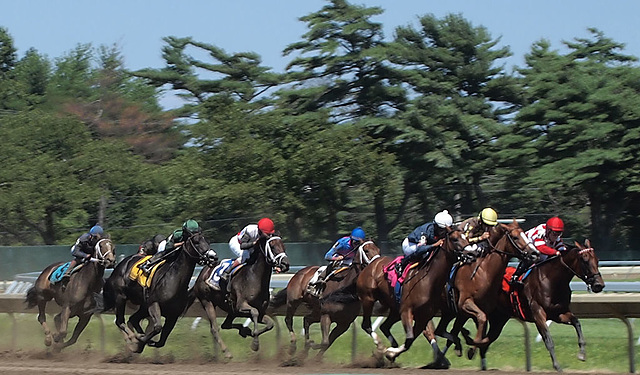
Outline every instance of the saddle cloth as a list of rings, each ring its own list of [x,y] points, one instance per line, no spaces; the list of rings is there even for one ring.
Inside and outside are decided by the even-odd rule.
[[[130,280],[134,280],[138,282],[141,286],[146,288],[150,287],[154,275],[157,270],[160,266],[166,262],[165,260],[160,261],[160,262],[153,266],[149,275],[145,274],[143,270],[138,266],[140,265],[151,257],[151,255],[147,255],[142,258],[134,264],[130,271],[129,276]]]

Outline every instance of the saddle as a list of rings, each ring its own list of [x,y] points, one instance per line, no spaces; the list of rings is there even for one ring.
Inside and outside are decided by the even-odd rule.
[[[70,265],[71,262],[69,261],[55,268],[49,276],[49,281],[53,284],[57,283],[61,281],[65,273],[68,269]],[[79,264],[71,271],[70,275],[78,271],[83,264]]]
[[[148,275],[138,266],[149,259],[152,255],[148,255],[143,257],[134,264],[130,271],[129,275],[129,279],[138,282],[141,286],[148,289],[151,285],[152,280],[155,273],[160,266],[166,262],[166,260],[161,261],[152,267],[150,272]]]
[[[323,291],[327,281],[339,277],[338,275],[343,272],[349,269],[350,265],[344,265],[333,270],[330,274],[326,276],[324,282],[318,283],[320,276],[328,266],[322,266],[317,269],[313,277],[308,281],[306,289],[307,292],[312,295],[319,298]]]
[[[515,271],[515,267],[507,267],[503,276],[502,283],[502,290],[508,293],[512,311],[515,316],[524,321],[530,320],[533,318],[525,312],[530,311],[528,301],[522,295],[520,291],[511,287],[510,281]],[[519,277],[519,280],[524,281],[530,273],[532,268],[529,268],[524,274]]]
[[[206,284],[210,286],[213,289],[219,291],[223,289],[224,285],[224,280],[221,276],[233,263],[233,259],[224,259],[211,271],[211,275],[205,280]],[[230,271],[229,277],[226,281],[227,292],[230,291],[229,287],[231,283],[231,280],[234,276],[240,269],[246,265],[244,262]]]

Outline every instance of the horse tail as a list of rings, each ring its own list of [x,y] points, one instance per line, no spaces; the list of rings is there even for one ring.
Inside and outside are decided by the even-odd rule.
[[[115,306],[116,294],[111,281],[108,278],[104,283],[102,295],[102,312],[106,312],[113,309]],[[97,305],[99,306],[99,302]]]
[[[191,306],[195,301],[196,297],[196,295],[194,291],[194,287],[192,287],[188,290],[187,301],[187,302],[181,316],[185,316]]]
[[[360,301],[354,284],[340,288],[336,290],[325,296],[321,299],[321,303],[333,303],[348,304]]]
[[[38,300],[39,300],[37,291],[35,287],[36,286],[33,286],[27,290],[25,302],[27,303],[27,309],[33,308],[34,307],[38,304]]]
[[[269,305],[269,307],[274,309],[283,306],[287,301],[287,288],[285,287],[279,291],[274,295],[270,298]]]

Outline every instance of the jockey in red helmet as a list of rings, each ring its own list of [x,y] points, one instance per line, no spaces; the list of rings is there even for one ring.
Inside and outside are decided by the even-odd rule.
[[[269,237],[275,234],[275,226],[273,221],[269,218],[266,217],[259,220],[257,224],[250,224],[246,226],[229,240],[229,245],[230,249],[237,257],[233,262],[232,266],[227,268],[221,275],[222,279],[227,280],[232,270],[232,269],[245,262],[251,255],[253,248],[260,238]]]
[[[560,252],[565,250],[565,246],[561,237],[564,230],[564,223],[559,217],[555,216],[547,220],[547,222],[539,225],[525,232],[525,234],[532,242],[541,255],[539,259],[541,261],[546,259],[551,256],[559,256]],[[525,272],[525,270],[531,266],[532,262],[528,260],[522,260],[519,264],[512,278],[512,285],[523,286],[516,279]]]

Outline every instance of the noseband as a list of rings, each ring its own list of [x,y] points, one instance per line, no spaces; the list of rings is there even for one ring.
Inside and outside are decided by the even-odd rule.
[[[96,244],[94,248],[96,257],[94,259],[92,256],[91,260],[94,261],[98,262],[102,264],[106,264],[108,262],[106,259],[107,255],[113,253],[113,246],[112,242],[108,239],[104,238],[106,239],[100,239]],[[111,246],[109,246],[109,250],[103,253],[102,250],[101,245],[104,241],[105,242],[111,243]]]
[[[198,262],[202,262],[206,257],[206,253],[208,249],[201,252],[196,245],[194,241],[195,236],[201,237],[203,235],[199,234],[195,234],[197,235],[188,236],[190,237],[185,241],[186,243],[182,246],[184,250],[187,254],[190,257],[194,259],[198,259]],[[195,251],[197,255],[192,254],[192,251]],[[190,244],[187,247],[186,244]]]
[[[563,265],[571,271],[574,275],[582,280],[586,284],[589,291],[595,282],[596,277],[601,276],[600,272],[590,274],[589,269],[590,269],[588,260],[582,257],[583,254],[593,254],[594,249],[590,247],[591,248],[579,249],[578,252],[578,260],[580,264],[582,271],[582,275],[579,274],[568,265],[564,261],[563,257],[560,255],[559,257]]]
[[[265,245],[262,249],[263,253],[264,254],[268,264],[270,264],[272,267],[277,266],[281,266],[282,260],[288,256],[284,251],[278,254],[274,254],[270,243],[276,239],[281,241],[281,237],[277,236],[272,236],[274,237],[269,237],[266,241]]]
[[[374,245],[374,241],[366,241],[357,248],[357,252],[362,264],[368,265],[369,264],[374,260],[380,257],[380,254],[376,254],[376,255],[370,258],[367,255],[364,249],[365,245],[371,244]]]

